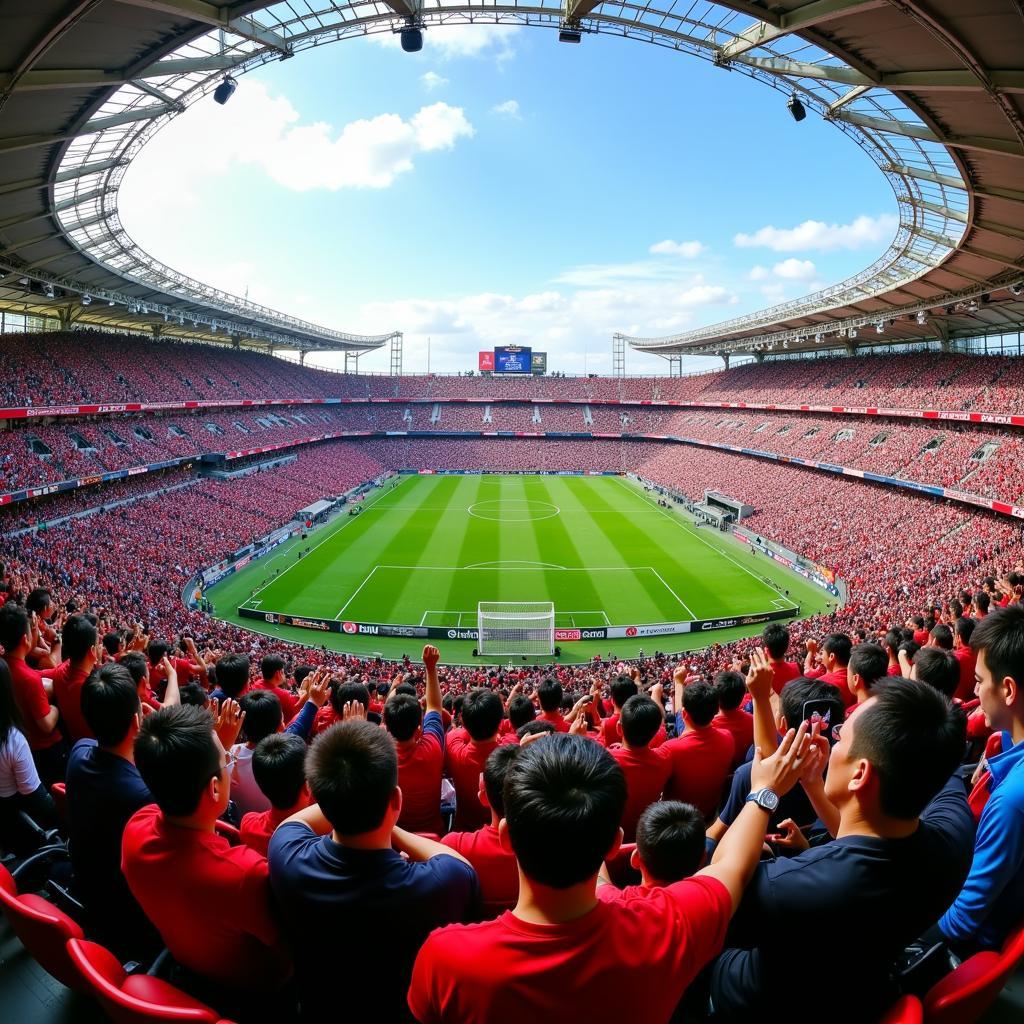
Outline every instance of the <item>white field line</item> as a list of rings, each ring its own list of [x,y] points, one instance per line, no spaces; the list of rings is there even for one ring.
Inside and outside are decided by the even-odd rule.
[[[334,618],[336,620],[340,619],[343,613],[352,602],[361,590],[370,580],[373,577],[380,567],[376,565],[350,596]]]
[[[328,532],[326,536],[315,544],[303,558],[297,559],[281,573],[270,580],[254,592],[245,604],[250,604],[253,598],[261,593],[270,586],[283,578],[322,545],[336,536],[360,517],[349,517],[349,521],[344,523],[335,530]],[[370,505],[360,506],[362,508],[372,508],[384,494],[392,492],[382,489],[380,493],[375,497]],[[412,477],[403,477],[399,486]],[[294,551],[294,547],[286,554],[290,555]]]
[[[652,567],[648,567],[652,573],[656,576],[667,590],[686,611],[693,621],[698,618],[689,607],[666,582],[659,572]]]
[[[616,477],[617,482],[638,498],[651,506],[655,510],[699,541],[736,565],[749,575],[756,579],[762,587],[766,587],[764,579],[739,561],[704,539],[683,520],[679,517],[671,514],[662,509],[624,482],[620,477]],[[788,600],[786,607],[797,608],[798,603]],[[783,597],[779,600],[787,600]]]

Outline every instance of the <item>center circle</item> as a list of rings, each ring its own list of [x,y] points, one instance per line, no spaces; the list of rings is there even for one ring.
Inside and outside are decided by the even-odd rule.
[[[533,499],[493,499],[478,502],[470,506],[467,510],[469,514],[478,518],[501,522],[520,522],[539,521],[554,517],[560,513],[559,507],[549,502]]]

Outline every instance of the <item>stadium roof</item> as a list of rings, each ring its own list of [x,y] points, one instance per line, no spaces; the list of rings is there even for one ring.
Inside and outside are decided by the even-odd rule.
[[[840,343],[839,332],[858,328],[859,342],[897,338],[951,336],[1024,321],[1024,301],[1007,290],[1024,279],[1024,5],[1014,0],[784,0],[780,2],[691,0],[677,11],[674,2],[567,0],[303,0],[215,4],[201,0],[5,0],[0,45],[0,253],[0,307],[91,323],[135,328],[148,321],[160,332],[223,340],[226,332],[244,344],[368,350],[394,336],[347,336],[247,302],[168,268],[136,246],[117,218],[118,187],[130,160],[156,131],[223,80],[326,42],[414,26],[477,23],[527,24],[624,36],[680,50],[757,78],[823,115],[874,159],[899,199],[900,227],[886,254],[855,277],[805,299],[669,339],[628,339],[635,348],[667,355],[791,348]]]

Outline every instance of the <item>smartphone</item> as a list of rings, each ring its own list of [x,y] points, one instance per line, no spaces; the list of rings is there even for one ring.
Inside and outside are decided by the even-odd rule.
[[[817,715],[817,721],[821,722],[822,734],[828,734],[830,727],[839,722],[831,723],[831,717],[834,710],[834,702],[827,699],[821,699],[803,702],[802,721],[812,722]]]

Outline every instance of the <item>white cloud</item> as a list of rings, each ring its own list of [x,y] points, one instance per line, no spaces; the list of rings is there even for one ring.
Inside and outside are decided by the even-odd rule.
[[[484,57],[501,62],[509,61],[515,55],[514,40],[522,26],[506,25],[446,25],[428,25],[423,32],[423,53],[436,55],[443,60]],[[397,33],[384,32],[369,37],[376,43],[387,48],[400,48],[400,39]]]
[[[420,76],[420,80],[430,92],[445,85],[449,84],[449,79],[442,76],[431,70]]]
[[[807,220],[793,228],[780,228],[770,225],[761,228],[751,234],[739,233],[734,237],[734,244],[741,248],[766,247],[778,252],[790,252],[811,250],[828,251],[839,249],[855,249],[889,243],[898,228],[898,217],[893,214],[883,214],[876,217],[861,215],[848,224],[827,224],[821,221]]]
[[[511,119],[517,120],[521,120],[520,108],[517,100],[510,99],[496,105],[492,108],[492,112],[498,115],[505,116]]]
[[[777,277],[789,280],[808,281],[816,277],[817,271],[814,263],[809,260],[802,260],[792,257],[773,265],[772,273]]]
[[[700,255],[705,249],[704,245],[698,241],[677,242],[670,239],[666,239],[650,246],[649,251],[652,254],[681,256],[687,259],[693,259]]]
[[[766,267],[759,265],[755,265],[748,273],[750,280],[755,281],[765,280],[769,276],[770,272]]]

